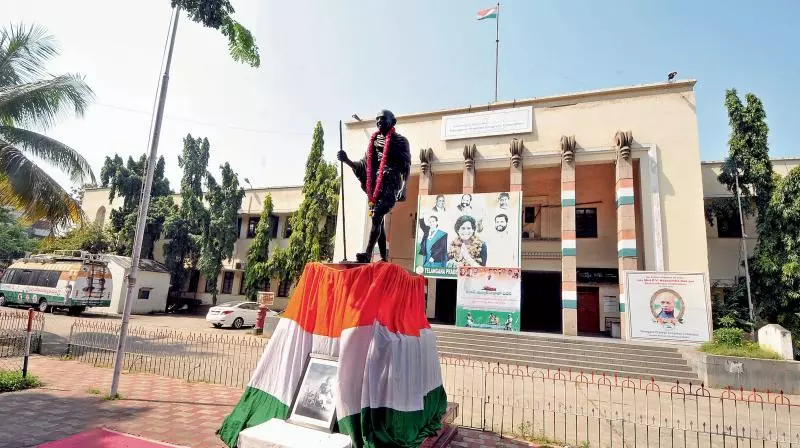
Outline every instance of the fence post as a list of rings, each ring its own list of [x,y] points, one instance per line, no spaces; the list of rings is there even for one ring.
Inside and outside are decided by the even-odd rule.
[[[30,351],[30,347],[32,330],[32,324],[34,313],[33,308],[28,308],[27,324],[27,328],[26,333],[24,350],[23,367],[22,373],[23,379],[27,377],[28,363]]]

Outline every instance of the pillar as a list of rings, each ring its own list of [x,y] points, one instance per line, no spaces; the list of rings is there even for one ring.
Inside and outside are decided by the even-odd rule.
[[[474,163],[474,159],[476,151],[476,146],[474,143],[472,146],[466,145],[463,151],[464,161],[464,165],[462,189],[462,193],[467,193],[472,194],[474,189],[475,178]]]
[[[523,171],[522,162],[522,152],[524,145],[522,140],[513,139],[510,145],[511,162],[510,169],[510,186],[509,190],[512,192],[522,191],[522,175]]]
[[[576,186],[575,169],[575,141],[574,136],[561,136],[561,143],[562,161],[561,168],[561,237],[562,283],[561,287],[562,299],[562,332],[566,335],[577,335],[577,282],[575,216],[575,190]]]
[[[625,290],[625,272],[637,269],[636,227],[633,180],[633,167],[630,146],[632,142],[632,131],[618,131],[615,136],[616,156],[616,169],[615,182],[617,217],[617,252],[619,269],[620,311],[621,335],[622,339],[628,339],[628,314]]]

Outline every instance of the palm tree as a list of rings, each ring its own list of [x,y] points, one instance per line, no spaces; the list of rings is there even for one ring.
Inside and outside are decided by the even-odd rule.
[[[0,31],[0,205],[20,209],[27,220],[49,219],[54,225],[62,225],[81,220],[83,215],[79,205],[66,190],[44,171],[30,156],[66,172],[74,183],[95,182],[95,177],[88,162],[75,149],[30,129],[42,131],[53,125],[58,119],[71,114],[81,117],[95,94],[78,74],[50,75],[43,65],[58,53],[55,40],[40,26],[12,25]]]

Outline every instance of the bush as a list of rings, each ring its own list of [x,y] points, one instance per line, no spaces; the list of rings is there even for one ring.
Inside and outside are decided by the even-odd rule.
[[[22,372],[18,371],[12,371],[0,370],[0,393],[15,391],[38,387],[42,385],[41,381],[35,376],[28,374],[25,379],[22,376]]]
[[[743,339],[744,331],[739,328],[721,328],[714,331],[713,336],[713,341],[715,344],[732,347],[739,347],[743,346]]]
[[[700,347],[699,351],[714,355],[736,357],[744,358],[765,359],[781,360],[782,358],[774,351],[762,348],[756,343],[747,341],[743,341],[740,346],[733,346],[721,344],[714,342],[707,342]]]

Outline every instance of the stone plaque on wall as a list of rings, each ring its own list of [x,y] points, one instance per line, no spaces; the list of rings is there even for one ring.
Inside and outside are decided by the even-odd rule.
[[[443,116],[441,123],[441,140],[451,140],[490,136],[531,133],[533,129],[533,106],[526,106],[463,114]]]

